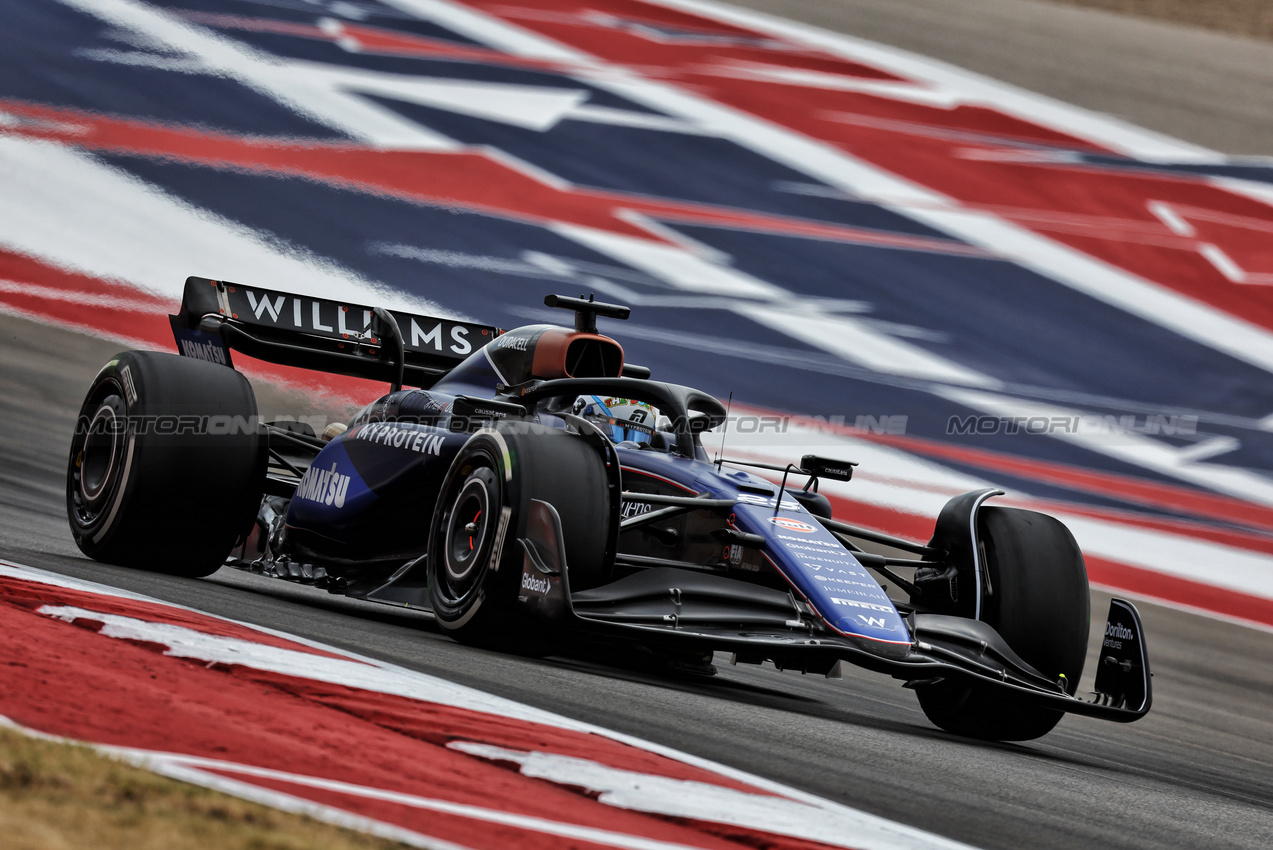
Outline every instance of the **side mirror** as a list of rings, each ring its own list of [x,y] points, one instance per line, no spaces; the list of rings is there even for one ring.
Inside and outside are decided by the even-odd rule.
[[[805,455],[801,458],[800,469],[802,473],[817,477],[840,481],[848,481],[852,479],[853,469],[858,463],[820,457],[815,455]]]

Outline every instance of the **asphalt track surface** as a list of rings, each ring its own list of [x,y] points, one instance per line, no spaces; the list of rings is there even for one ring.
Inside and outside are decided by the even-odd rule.
[[[327,595],[321,591],[225,569],[205,580],[177,579],[95,564],[78,553],[66,527],[63,489],[66,447],[79,400],[97,368],[120,348],[117,344],[5,316],[0,323],[0,423],[0,557],[312,638],[722,762],[888,818],[986,848],[1060,848],[1267,847],[1273,844],[1273,634],[1142,604],[1155,676],[1155,709],[1145,720],[1126,726],[1070,717],[1043,740],[1024,745],[983,744],[955,738],[930,727],[910,693],[893,681],[851,669],[838,681],[751,667],[732,668],[718,655],[718,676],[683,678],[649,672],[595,652],[578,658],[529,659],[463,648],[438,633],[427,615]],[[1102,619],[1108,598],[1098,593],[1092,598],[1096,620]],[[263,406],[289,403],[262,386]]]

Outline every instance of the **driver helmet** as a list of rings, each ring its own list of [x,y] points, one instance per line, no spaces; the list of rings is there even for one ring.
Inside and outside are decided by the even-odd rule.
[[[574,406],[575,413],[595,423],[617,443],[630,442],[642,445],[649,444],[660,418],[658,410],[648,403],[631,399],[589,395],[578,397]]]

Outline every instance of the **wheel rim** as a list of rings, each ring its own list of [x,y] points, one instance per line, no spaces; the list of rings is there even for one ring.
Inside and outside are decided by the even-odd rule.
[[[445,535],[441,545],[442,577],[448,602],[458,609],[464,608],[480,593],[483,577],[489,557],[498,509],[496,479],[492,470],[483,466],[472,470],[457,492],[445,521]]]
[[[120,420],[109,401],[99,407],[89,425],[83,448],[80,469],[80,491],[89,503],[98,502],[116,468],[117,446],[120,440],[117,430]]]
[[[124,455],[127,447],[127,423],[125,402],[107,386],[106,393],[90,416],[86,414],[80,419],[87,424],[76,436],[74,449],[71,492],[75,506],[75,518],[81,525],[88,526],[96,520],[117,491],[122,476]]]

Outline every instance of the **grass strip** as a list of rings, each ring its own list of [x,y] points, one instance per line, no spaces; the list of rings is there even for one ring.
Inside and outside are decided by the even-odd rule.
[[[86,746],[37,739],[8,728],[0,728],[0,845],[9,850],[205,850],[209,848],[243,848],[247,850],[389,850],[403,845],[160,776],[103,756]]]

